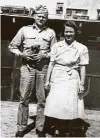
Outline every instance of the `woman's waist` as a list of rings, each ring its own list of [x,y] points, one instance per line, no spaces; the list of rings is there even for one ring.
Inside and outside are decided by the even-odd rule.
[[[79,70],[79,66],[77,65],[72,66],[74,65],[66,65],[58,63],[56,63],[55,66],[56,70],[57,68],[63,70],[64,70],[68,72],[72,70],[80,71]]]
[[[55,78],[56,78],[60,79],[58,78],[62,79],[60,78],[64,79],[62,78],[68,79],[72,79],[79,78],[79,75],[78,68],[70,68],[65,66],[59,65],[55,65],[52,72],[52,77]]]

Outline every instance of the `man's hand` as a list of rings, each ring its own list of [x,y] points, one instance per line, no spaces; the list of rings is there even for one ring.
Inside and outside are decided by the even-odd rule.
[[[38,55],[36,54],[33,55],[33,59],[38,61],[38,62],[45,58],[46,58],[46,54],[40,53]]]
[[[21,57],[26,60],[29,61],[29,60],[33,60],[32,56],[29,55],[24,53],[21,53],[20,56]]]

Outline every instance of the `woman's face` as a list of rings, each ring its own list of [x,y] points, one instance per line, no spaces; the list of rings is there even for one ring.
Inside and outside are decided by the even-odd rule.
[[[65,41],[69,44],[71,44],[75,39],[75,32],[74,28],[67,26],[65,26],[64,33]]]

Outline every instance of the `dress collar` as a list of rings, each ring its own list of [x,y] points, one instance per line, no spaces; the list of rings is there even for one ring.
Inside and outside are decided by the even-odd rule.
[[[76,48],[75,46],[76,40],[75,40],[69,45],[67,44],[65,40],[63,40],[64,45],[68,47],[69,48],[73,48],[71,47]]]

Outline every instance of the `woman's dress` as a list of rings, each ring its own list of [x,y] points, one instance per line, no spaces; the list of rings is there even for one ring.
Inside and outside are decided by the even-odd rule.
[[[55,66],[54,67],[51,75],[50,86],[51,86],[49,94],[46,100],[45,109],[44,114],[47,116],[56,118],[61,119],[71,119],[80,118],[82,117],[82,113],[80,117],[79,115],[79,111],[78,110],[79,105],[79,101],[83,106],[79,109],[84,111],[84,107],[83,100],[80,101],[78,97],[79,87],[80,83],[80,79],[78,69],[80,65],[87,65],[89,61],[87,47],[80,43],[75,41],[69,46],[68,47],[65,41],[65,40],[62,41],[55,44],[54,44],[51,50],[51,62],[55,62]]]

